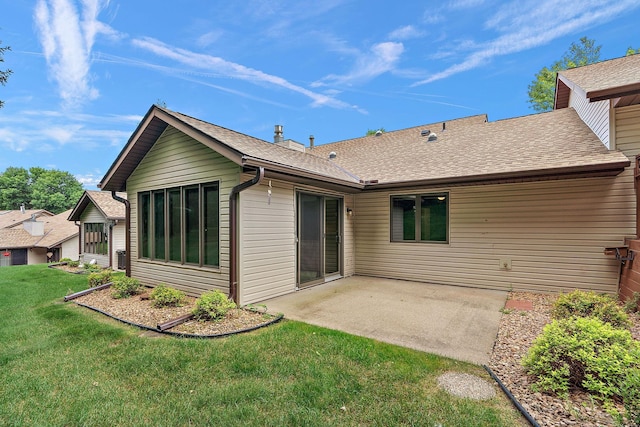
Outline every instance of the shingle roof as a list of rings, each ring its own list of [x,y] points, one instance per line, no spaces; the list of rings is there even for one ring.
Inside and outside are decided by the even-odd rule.
[[[23,221],[30,220],[32,215],[36,214],[36,218],[44,215],[49,216],[53,216],[52,213],[43,209],[30,209],[32,210],[27,210],[23,213],[19,210],[10,210],[0,211],[0,229],[5,228],[14,227],[22,223]]]
[[[50,248],[54,247],[68,240],[78,236],[79,232],[78,228],[74,223],[66,220],[72,210],[68,210],[57,215],[40,217],[39,221],[44,223],[44,236],[33,236],[22,227],[17,227],[0,229],[0,249],[37,247]]]
[[[103,214],[106,219],[115,220],[125,220],[125,204],[112,198],[111,192],[103,191],[92,191],[86,190],[81,197],[76,205],[71,212],[68,218],[69,221],[76,221],[80,220],[82,214],[90,202]],[[126,193],[117,193],[117,196],[126,199],[127,197]]]
[[[271,163],[286,168],[294,168],[330,178],[354,182],[359,181],[331,163],[313,156],[309,156],[302,152],[279,146],[269,142],[221,127],[186,115],[164,109],[165,111],[179,120],[201,131],[205,134],[241,153],[244,158],[251,158]]]
[[[283,147],[175,112],[153,106],[141,124],[103,179],[102,189],[121,190],[129,176],[160,134],[159,120],[177,128],[241,165],[259,166],[300,179],[310,177],[318,182],[332,183],[361,189],[368,186],[401,185],[408,183],[440,184],[485,181],[500,179],[530,179],[563,175],[619,173],[630,162],[621,152],[608,150],[572,109],[568,109],[487,123],[486,116],[480,115],[445,122],[446,131],[441,122],[319,146],[305,153]],[[424,129],[438,134],[436,142],[428,142],[428,137],[421,135]],[[328,153],[335,150],[337,158],[329,161]],[[146,126],[150,129],[146,136]]]
[[[640,54],[628,56],[605,61],[585,66],[562,71],[559,72],[559,79],[567,79],[576,85],[584,91],[589,99],[594,100],[606,99],[620,96],[640,91]]]
[[[447,122],[446,131],[441,131],[443,125],[439,123],[384,133],[379,136],[369,136],[316,147],[310,152],[325,159],[332,150],[337,156],[333,161],[367,181],[376,181],[380,184],[399,183],[417,181],[449,181],[476,180],[484,178],[560,173],[573,169],[599,169],[617,168],[629,161],[621,152],[608,150],[571,108],[551,112],[492,122],[471,119]],[[437,141],[430,142],[420,132],[426,129],[437,132]]]

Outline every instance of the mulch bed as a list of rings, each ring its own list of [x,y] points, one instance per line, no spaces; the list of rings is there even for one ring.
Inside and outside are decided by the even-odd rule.
[[[136,295],[128,298],[114,299],[111,295],[113,291],[108,288],[79,297],[73,301],[107,313],[116,318],[135,324],[145,326],[156,330],[157,325],[177,318],[191,312],[195,306],[195,298],[187,296],[185,305],[178,307],[167,307],[157,308],[152,305],[150,300],[143,295]],[[219,321],[205,321],[191,320],[170,329],[172,333],[206,336],[229,334],[266,325],[278,318],[272,314],[244,309],[233,309],[228,312],[226,317]]]

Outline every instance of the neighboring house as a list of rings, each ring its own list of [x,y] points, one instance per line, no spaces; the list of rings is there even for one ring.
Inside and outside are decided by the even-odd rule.
[[[125,214],[125,206],[123,202],[113,199],[111,194],[99,191],[85,191],[69,215],[68,220],[73,221],[78,225],[80,231],[79,250],[83,262],[90,262],[94,260],[103,267],[120,268],[124,269],[123,260],[125,249],[125,231],[126,227]],[[126,199],[126,193],[117,193],[118,197]]]
[[[13,215],[12,226],[0,229],[0,266],[35,264],[57,261],[66,257],[74,259],[78,259],[78,228],[71,222],[67,221],[70,210],[57,215],[53,215],[46,211],[33,211],[30,216],[28,211],[12,211],[3,215]],[[0,212],[0,217],[4,214]]]
[[[6,210],[4,211],[0,210],[0,229],[7,228],[15,227],[20,225],[25,221],[32,220],[33,217],[38,218],[44,216],[53,216],[54,214],[48,211],[41,209],[25,209],[23,208],[19,210]]]
[[[603,252],[604,248],[623,246],[626,237],[636,235],[636,210],[632,161],[640,151],[640,54],[560,73],[555,111],[493,122],[483,115],[445,121],[309,148],[284,138],[277,125],[274,144],[156,106],[151,107],[99,185],[103,190],[128,193],[130,221],[128,274],[151,286],[163,282],[194,294],[213,288],[227,292],[242,305],[353,274],[492,289],[555,292],[581,288],[614,293],[617,289],[620,263]]]

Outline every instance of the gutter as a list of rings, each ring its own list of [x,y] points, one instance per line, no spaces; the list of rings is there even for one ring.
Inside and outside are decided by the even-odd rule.
[[[122,203],[125,205],[125,249],[126,253],[125,258],[125,274],[127,277],[131,277],[131,229],[130,231],[131,223],[131,212],[130,203],[128,200],[118,196],[115,191],[110,191],[113,199]]]
[[[238,196],[240,192],[250,187],[258,184],[263,180],[265,171],[263,167],[259,167],[254,178],[250,180],[233,187],[229,195],[229,255],[230,259],[229,274],[229,296],[237,305],[239,302],[239,298],[237,286],[237,250],[237,208]]]

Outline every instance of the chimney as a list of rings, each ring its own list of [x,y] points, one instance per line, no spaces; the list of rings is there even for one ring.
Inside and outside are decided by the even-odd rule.
[[[281,125],[275,125],[274,134],[274,143],[281,143],[284,141],[283,132],[283,126]]]
[[[44,227],[45,223],[37,221],[33,213],[31,220],[23,221],[23,228],[33,236],[44,236]]]
[[[25,206],[23,202],[20,206],[20,208],[21,214],[25,214]]]
[[[314,139],[315,141],[314,135],[310,135],[309,137],[310,145],[310,149],[313,149],[314,147]]]

